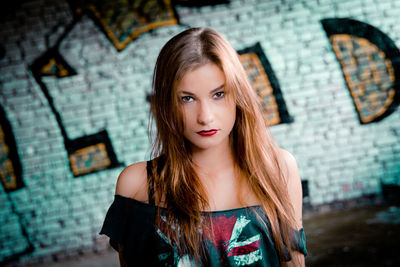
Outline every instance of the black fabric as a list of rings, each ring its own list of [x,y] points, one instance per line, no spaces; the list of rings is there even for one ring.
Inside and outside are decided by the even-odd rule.
[[[118,252],[118,243],[124,245],[124,259],[132,266],[158,266],[158,256],[156,252],[155,245],[159,242],[155,229],[155,207],[148,205],[138,205],[138,201],[118,195],[114,195],[114,200],[109,209],[106,215],[104,223],[99,234],[104,234],[110,237],[110,245]]]
[[[183,258],[178,256],[174,247],[170,245],[163,233],[163,227],[157,228],[155,222],[156,206],[145,203],[116,194],[114,200],[108,211],[100,234],[104,234],[110,237],[110,245],[118,252],[118,243],[124,246],[123,258],[131,266],[176,266],[182,263]],[[216,244],[205,236],[205,244],[208,250],[207,259],[210,263],[206,266],[221,266],[221,259],[223,266],[263,266],[267,267],[280,265],[278,255],[269,229],[257,219],[256,212],[269,227],[269,221],[259,206],[254,206],[222,211],[204,212],[211,215],[217,240]],[[295,240],[294,247],[302,253],[307,256],[304,232],[302,228],[299,232],[295,231]],[[259,254],[252,256],[259,258],[249,264],[238,264],[238,259],[243,255],[248,254],[259,249]],[[227,245],[237,244],[228,251]],[[161,221],[165,210],[161,208]],[[258,236],[257,240],[253,239]]]
[[[149,204],[154,205],[155,205],[154,192],[154,181],[152,171],[152,161],[147,161],[146,164],[147,173],[148,191],[148,200]]]

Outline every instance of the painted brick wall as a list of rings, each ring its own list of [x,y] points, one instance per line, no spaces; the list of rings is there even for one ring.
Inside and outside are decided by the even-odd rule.
[[[209,6],[200,8],[178,7],[177,12],[183,25],[212,27],[224,34],[237,50],[260,43],[279,81],[285,101],[294,122],[271,127],[271,131],[280,145],[296,157],[302,179],[308,181],[310,195],[308,201],[314,205],[380,192],[380,182],[400,184],[400,114],[398,110],[380,122],[360,125],[339,65],[320,22],[321,18],[350,17],[372,25],[384,32],[400,47],[400,0],[360,0],[338,1],[328,0],[290,1],[239,1],[233,0],[229,5]],[[24,1],[15,13],[7,16],[1,21],[0,34],[6,55],[0,60],[1,87],[0,102],[12,127],[22,167],[25,187],[8,194],[0,188],[0,262],[12,256],[22,260],[75,254],[79,250],[103,250],[107,245],[106,238],[98,236],[105,214],[112,201],[117,177],[123,166],[75,178],[68,166],[68,158],[58,125],[39,86],[28,70],[28,66],[46,50],[46,34],[51,46],[72,20],[72,14],[66,2],[51,0]],[[61,43],[60,53],[77,72],[75,76],[60,79],[48,77],[43,79],[60,113],[68,135],[75,138],[107,129],[115,152],[120,162],[126,164],[149,159],[147,136],[148,106],[145,95],[150,91],[152,70],[159,50],[170,37],[186,28],[178,25],[160,28],[143,35],[119,53],[91,19],[85,16]]]

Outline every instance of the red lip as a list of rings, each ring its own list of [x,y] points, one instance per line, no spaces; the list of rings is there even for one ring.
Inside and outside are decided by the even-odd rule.
[[[197,132],[197,134],[201,135],[202,136],[210,136],[214,135],[219,131],[215,129],[211,129],[213,130],[205,130]]]

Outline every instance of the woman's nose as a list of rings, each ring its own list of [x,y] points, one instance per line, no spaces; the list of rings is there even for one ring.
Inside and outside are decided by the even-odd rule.
[[[214,117],[213,116],[212,106],[211,108],[210,104],[206,103],[202,102],[204,103],[200,103],[198,111],[197,118],[198,123],[203,125],[207,125],[213,122]]]

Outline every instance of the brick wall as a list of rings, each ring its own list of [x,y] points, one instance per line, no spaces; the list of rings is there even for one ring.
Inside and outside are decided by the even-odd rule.
[[[336,1],[330,0],[290,1],[237,1],[233,0],[229,5],[208,6],[199,8],[176,7],[181,23],[192,26],[209,26],[224,34],[237,50],[260,43],[279,81],[284,99],[294,122],[272,126],[271,130],[280,145],[296,157],[302,179],[309,182],[309,203],[316,205],[380,192],[380,182],[400,184],[400,115],[398,111],[376,123],[360,124],[338,62],[320,22],[321,18],[350,17],[372,25],[385,33],[400,47],[400,2],[395,0],[364,0]],[[40,87],[29,71],[29,65],[53,44],[72,20],[72,14],[66,1],[43,0],[39,1],[23,1],[16,10],[1,20],[0,35],[6,54],[0,61],[1,84],[0,103],[11,126],[22,168],[23,187],[8,194],[0,188],[0,262],[13,257],[25,261],[32,259],[60,257],[88,250],[102,250],[106,245],[105,238],[98,235],[105,213],[113,199],[116,180],[124,165],[75,178],[71,172],[60,128]],[[119,161],[126,165],[149,158],[149,143],[147,138],[148,106],[146,95],[150,90],[152,72],[157,55],[163,44],[172,36],[186,28],[180,25],[164,27],[142,35],[119,53],[91,19],[85,16],[61,42],[60,53],[78,74],[60,79],[49,77],[42,79],[49,92],[60,115],[67,134],[72,139],[106,130]]]

